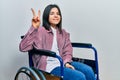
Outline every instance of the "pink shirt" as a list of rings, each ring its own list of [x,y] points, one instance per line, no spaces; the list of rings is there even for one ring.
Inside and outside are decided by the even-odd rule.
[[[53,41],[53,35],[52,30],[49,31],[44,28],[45,27],[40,27],[37,29],[36,29],[33,27],[31,27],[20,43],[19,47],[20,49],[20,51],[24,52],[28,52],[26,51],[33,49],[34,46],[37,49],[51,50]],[[60,56],[61,56],[64,62],[64,63],[69,62],[73,61],[72,60],[72,50],[73,52],[72,46],[70,40],[69,33],[68,33],[63,29],[62,28],[62,33],[59,32],[57,28],[57,42]],[[34,54],[33,59],[34,67],[39,68],[37,69],[45,70],[46,68],[47,60],[47,56],[35,55]]]

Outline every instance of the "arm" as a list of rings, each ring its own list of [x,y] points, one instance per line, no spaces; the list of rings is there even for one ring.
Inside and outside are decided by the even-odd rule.
[[[36,38],[36,35],[38,30],[32,26],[31,27],[25,36],[24,36],[19,45],[19,50],[23,52],[29,51],[29,50],[33,49],[33,45]]]
[[[73,49],[71,44],[70,37],[69,33],[66,33],[65,37],[65,41],[63,49],[62,57],[64,62],[64,64],[68,62],[71,62],[72,60],[73,53],[72,55],[73,51]]]
[[[71,43],[69,35],[69,33],[67,33],[66,36],[64,49],[63,54],[64,52],[63,57],[63,59],[65,67],[72,68],[70,69],[75,69],[70,63],[72,60],[73,53],[73,49]]]
[[[37,16],[35,12],[32,8],[31,10],[33,14],[32,23],[32,25],[30,29],[26,35],[24,37],[20,43],[19,47],[20,51],[25,51],[23,52],[31,50],[33,48],[34,42],[37,36],[39,25],[40,27],[40,11],[39,9],[38,14]]]

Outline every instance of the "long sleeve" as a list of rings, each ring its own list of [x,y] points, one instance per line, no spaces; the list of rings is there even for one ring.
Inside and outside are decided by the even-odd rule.
[[[38,29],[35,29],[35,28],[31,26],[31,27],[27,33],[21,41],[19,45],[19,50],[23,52],[25,52],[30,50],[34,47],[33,46],[36,36]]]
[[[71,44],[70,37],[69,33],[66,34],[65,44],[63,50],[62,59],[63,57],[64,63],[65,64],[67,62],[71,62],[72,60],[73,53],[73,49]]]

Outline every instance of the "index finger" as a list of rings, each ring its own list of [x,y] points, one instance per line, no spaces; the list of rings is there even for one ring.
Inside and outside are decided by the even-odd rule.
[[[31,8],[31,10],[33,14],[34,18],[36,16],[35,12],[33,8]]]

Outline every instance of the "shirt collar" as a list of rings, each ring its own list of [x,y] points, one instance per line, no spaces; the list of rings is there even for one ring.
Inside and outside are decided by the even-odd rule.
[[[52,29],[50,27],[50,30],[47,30],[48,33],[52,33]],[[59,31],[57,27],[56,29],[57,33]]]

